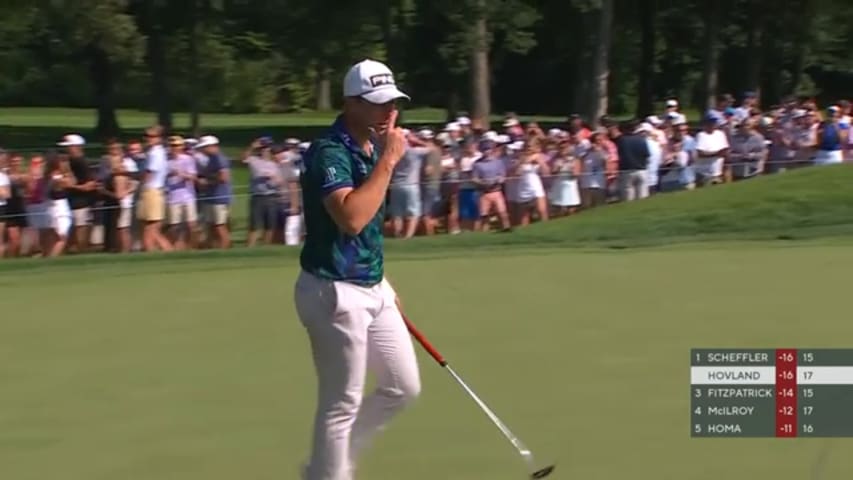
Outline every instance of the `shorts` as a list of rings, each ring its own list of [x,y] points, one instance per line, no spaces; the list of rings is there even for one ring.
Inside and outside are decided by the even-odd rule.
[[[422,213],[422,208],[419,185],[406,185],[404,186],[392,186],[389,193],[389,212],[392,218],[399,218],[404,217],[409,218],[416,217],[420,217]]]
[[[118,215],[116,221],[116,229],[122,229],[131,227],[133,219],[132,211],[132,207],[123,207],[118,210]]]
[[[50,220],[48,216],[47,209],[48,208],[46,203],[40,203],[36,204],[31,204],[26,207],[27,220],[29,225],[33,228],[38,229],[45,229],[50,228]]]
[[[163,220],[165,216],[165,201],[163,191],[158,189],[146,189],[141,193],[137,208],[137,216],[139,220],[150,222],[158,222]]]
[[[228,223],[229,207],[227,204],[205,204],[203,208],[205,213],[205,221],[211,225],[216,226],[224,225]]]
[[[285,244],[289,246],[298,246],[301,240],[303,219],[301,215],[288,215],[285,220],[284,233]]]
[[[81,208],[71,210],[72,214],[73,224],[75,227],[91,225],[92,223],[92,213],[90,207],[85,207]]]
[[[476,190],[470,189],[461,189],[459,192],[459,219],[464,220],[476,220],[480,218],[479,205],[479,194]]]
[[[26,213],[18,208],[10,208],[7,204],[5,213],[6,217],[5,221],[7,228],[25,228],[28,226],[27,215]],[[0,213],[0,218],[2,218],[3,213]],[[5,220],[0,220],[1,222]]]
[[[250,199],[250,231],[256,231],[261,230],[270,231],[276,228],[279,209],[278,197],[274,195],[253,195]]]
[[[53,200],[48,208],[50,223],[48,228],[52,228],[60,237],[67,237],[72,224],[72,212],[70,209],[67,199]]]
[[[483,193],[480,197],[479,201],[480,213],[481,217],[486,217],[493,213],[502,214],[507,213],[507,208],[504,196],[501,191],[495,191],[493,192]]]
[[[444,209],[442,203],[441,191],[439,187],[426,187],[422,189],[422,210],[424,216],[435,217],[442,216]]]
[[[195,201],[186,202],[168,205],[169,215],[169,225],[177,225],[185,223],[196,223],[198,219],[198,215]]]
[[[5,205],[0,205],[0,224],[5,224],[10,220],[7,216],[7,206]]]

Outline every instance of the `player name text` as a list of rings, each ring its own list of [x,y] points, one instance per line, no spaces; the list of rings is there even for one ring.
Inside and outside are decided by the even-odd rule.
[[[759,366],[753,367],[727,366],[695,366],[691,368],[691,383],[696,385],[703,384],[709,385],[713,384],[722,385],[775,385],[776,381],[775,374],[775,367],[769,367]]]
[[[708,424],[705,429],[707,433],[714,434],[738,434],[742,433],[742,427],[738,424]]]
[[[722,398],[726,399],[731,398],[775,398],[775,392],[773,388],[752,388],[745,387],[741,388],[707,388],[707,396],[710,398]]]
[[[729,416],[749,416],[754,414],[755,408],[754,406],[722,406],[718,407],[708,406],[707,411],[708,415]]]
[[[769,357],[767,353],[743,352],[711,352],[706,354],[707,361],[713,363],[769,363]]]

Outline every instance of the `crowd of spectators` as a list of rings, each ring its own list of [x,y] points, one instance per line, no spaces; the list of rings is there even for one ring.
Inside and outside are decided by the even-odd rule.
[[[607,117],[586,121],[575,114],[560,128],[543,129],[536,123],[523,124],[514,114],[507,114],[498,131],[461,116],[438,131],[425,128],[407,130],[409,148],[395,170],[387,199],[387,231],[394,237],[491,230],[506,232],[529,223],[567,216],[616,202],[641,200],[650,196],[738,181],[801,167],[841,163],[851,158],[850,103],[844,100],[820,110],[812,99],[788,98],[780,105],[761,111],[755,94],[746,92],[738,106],[730,95],[720,95],[716,106],[703,114],[698,126],[690,126],[676,99],[667,100],[665,111],[649,117],[618,122]],[[277,143],[272,137],[259,137],[242,154],[238,162],[250,171],[247,185],[234,185],[232,161],[221,151],[218,138],[209,134],[196,139],[167,134],[162,127],[153,126],[144,131],[144,140],[107,141],[102,158],[90,159],[83,136],[67,134],[48,152],[28,155],[0,150],[0,257],[47,256],[96,251],[121,252],[231,247],[234,197],[247,195],[248,244],[300,245],[303,233],[299,179],[302,157],[311,145],[293,137]]]

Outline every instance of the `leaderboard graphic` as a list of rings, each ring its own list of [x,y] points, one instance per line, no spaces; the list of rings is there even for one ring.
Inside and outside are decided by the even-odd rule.
[[[853,437],[853,349],[692,349],[691,354],[690,385],[691,411],[691,437]]]

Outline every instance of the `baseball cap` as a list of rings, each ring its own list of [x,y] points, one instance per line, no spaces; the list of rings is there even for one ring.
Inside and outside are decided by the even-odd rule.
[[[678,101],[674,99],[667,100],[666,107],[672,108],[673,107],[678,107]]]
[[[182,136],[171,136],[168,138],[168,142],[169,146],[184,146],[185,142]]]
[[[646,123],[647,123],[653,126],[657,126],[663,123],[663,122],[658,116],[654,115],[649,115],[651,116],[646,117]]]
[[[434,138],[434,133],[432,130],[428,129],[422,129],[417,132],[419,138],[426,140],[429,140]]]
[[[508,127],[513,127],[519,125],[520,123],[517,119],[513,118],[508,118],[503,122],[503,127],[510,128]]]
[[[300,150],[304,152],[305,151],[306,151],[310,148],[311,144],[311,142],[301,142],[299,145]]]
[[[470,126],[472,122],[471,121],[469,117],[465,116],[461,116],[456,119],[456,123],[457,123],[461,126]]]
[[[196,148],[202,148],[215,145],[219,145],[219,139],[212,135],[205,135],[200,138]]]
[[[635,133],[650,133],[654,130],[651,124],[647,122],[643,122],[636,128]]]
[[[351,67],[344,79],[343,93],[345,97],[360,97],[373,104],[383,104],[401,98],[409,99],[411,98],[397,88],[392,71],[384,64],[367,58]]]
[[[290,137],[285,140],[285,145],[292,146],[296,146],[300,144],[300,140],[298,138]]]
[[[65,147],[72,146],[82,146],[86,144],[85,139],[78,134],[68,134],[63,137],[57,144],[57,146]]]
[[[449,122],[445,127],[445,131],[450,132],[457,132],[461,130],[461,129],[460,125],[456,122]]]

